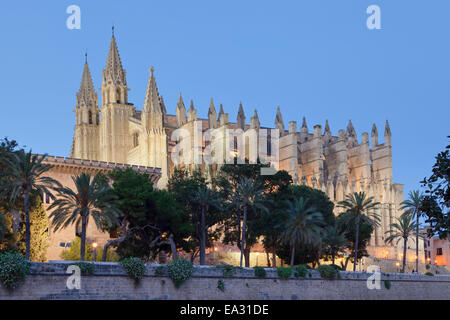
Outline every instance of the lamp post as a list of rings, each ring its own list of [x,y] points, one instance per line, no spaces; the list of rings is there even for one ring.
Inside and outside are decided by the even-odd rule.
[[[98,245],[95,241],[92,245],[94,251],[94,255],[93,260],[95,262],[97,258],[97,247]]]

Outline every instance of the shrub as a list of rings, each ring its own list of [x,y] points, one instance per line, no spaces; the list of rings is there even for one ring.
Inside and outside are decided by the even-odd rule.
[[[292,268],[286,267],[278,267],[277,270],[278,275],[281,279],[285,280],[289,279],[292,273]]]
[[[391,287],[391,281],[389,280],[384,280],[384,284],[385,288],[389,290]]]
[[[218,280],[217,287],[220,291],[224,292],[225,288],[224,282],[222,280]]]
[[[266,270],[262,267],[257,266],[255,267],[254,268],[254,273],[256,277],[261,278],[265,278],[266,276]]]
[[[334,268],[338,271],[343,271],[343,269],[339,266],[335,264],[330,264],[330,266]]]
[[[338,271],[333,267],[329,265],[320,265],[317,269],[319,272],[322,278],[330,280],[335,279],[336,279],[338,275]]]
[[[178,288],[186,281],[190,278],[193,272],[193,266],[191,262],[183,258],[179,258],[174,260],[173,260],[171,264],[168,266],[168,272],[169,276],[172,280],[176,288]]]
[[[302,278],[306,277],[306,275],[308,271],[307,267],[304,265],[299,265],[295,267],[294,268],[294,274],[295,278]]]
[[[227,265],[229,264],[222,266],[219,267],[222,268],[223,268],[223,276],[226,277],[232,277],[236,272],[236,268],[231,265]]]
[[[144,262],[140,259],[135,257],[132,257],[121,260],[120,263],[124,268],[127,274],[137,282],[138,282],[142,279],[145,274],[146,268]]]
[[[162,276],[164,275],[166,271],[166,267],[164,266],[160,266],[156,267],[155,271],[155,275],[158,276]]]
[[[82,275],[86,275],[91,276],[94,274],[94,264],[90,263],[81,262],[74,264],[79,267]]]
[[[426,272],[425,275],[430,276],[434,276],[434,274],[430,272]]]
[[[8,252],[0,254],[0,281],[5,288],[9,289],[13,289],[18,287],[19,283],[25,279],[29,272],[30,265],[28,261],[20,254],[16,252]]]
[[[427,270],[428,270],[432,267],[428,264],[427,263],[425,267],[426,269]]]

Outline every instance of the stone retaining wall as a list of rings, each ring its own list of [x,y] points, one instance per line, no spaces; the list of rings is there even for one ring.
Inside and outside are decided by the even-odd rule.
[[[146,275],[138,285],[126,275],[122,267],[116,263],[95,263],[95,271],[93,276],[81,276],[81,290],[69,290],[66,285],[67,280],[70,275],[66,271],[71,262],[59,262],[57,263],[32,263],[31,273],[20,287],[12,291],[0,287],[0,299],[139,299],[188,299],[192,300],[219,299],[233,300],[274,299],[300,300],[309,299],[429,299],[450,299],[450,276],[440,275],[434,277],[421,275],[403,274],[382,274],[381,289],[368,290],[367,285],[367,279],[370,274],[362,273],[340,272],[340,279],[334,280],[328,280],[322,279],[317,271],[312,271],[303,279],[280,280],[275,269],[267,269],[266,279],[255,278],[253,269],[248,268],[238,269],[233,277],[223,277],[223,269],[212,267],[196,267],[192,277],[177,290],[169,277],[165,276],[156,276],[156,265],[147,265]],[[219,280],[223,280],[225,291],[218,290],[217,285]],[[385,287],[384,280],[389,280],[391,285],[389,290]]]

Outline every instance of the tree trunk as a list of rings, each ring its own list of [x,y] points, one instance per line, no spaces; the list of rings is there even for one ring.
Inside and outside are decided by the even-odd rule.
[[[332,256],[332,263],[334,266],[335,262],[335,254],[333,251]]]
[[[270,268],[271,266],[270,260],[270,256],[269,249],[267,248],[265,248],[267,263],[267,267]]]
[[[243,220],[242,232],[241,247],[240,268],[243,264],[244,250],[245,246],[246,230],[247,211],[247,205],[245,202],[243,208],[244,213]]]
[[[416,271],[418,274],[419,262],[419,213],[417,209],[416,214],[416,219],[417,223],[416,228]]]
[[[291,243],[292,248],[291,249],[291,257],[290,266],[293,267],[295,258],[295,244]]]
[[[250,250],[251,252],[250,248],[245,248],[244,253],[245,263],[245,267],[250,267]]]
[[[273,268],[277,268],[276,253],[276,249],[274,245],[272,248],[272,264]]]
[[[205,265],[206,263],[206,256],[205,258],[206,252],[206,223],[205,212],[205,208],[206,207],[202,206],[201,215],[201,228],[200,233],[201,231],[200,242],[200,265]]]
[[[82,225],[81,236],[80,255],[81,261],[85,261],[85,250],[86,238],[87,220],[87,209],[83,209],[85,210],[82,210]]]
[[[354,264],[353,269],[354,273],[356,271],[356,267],[358,258],[358,253],[359,235],[359,224],[360,218],[359,213],[356,218],[356,230],[355,239],[355,243],[354,250],[355,248],[354,257]]]
[[[31,230],[30,232],[31,227],[29,211],[29,192],[28,188],[25,189],[24,202],[25,215],[26,223],[25,239],[26,243],[26,260],[30,260],[31,246]]]
[[[107,258],[107,252],[110,246],[120,243],[124,241],[128,235],[127,224],[127,218],[125,217],[122,222],[122,227],[121,225],[122,231],[122,235],[120,238],[108,241],[105,245],[103,249],[102,257],[102,261],[105,262]]]
[[[173,257],[173,261],[174,260],[178,259],[178,257],[176,245],[174,240],[174,236],[172,233],[169,237],[169,240],[170,244]]]
[[[409,239],[405,238],[404,239],[403,259],[403,262],[402,273],[405,273],[406,262],[407,246],[407,240]]]

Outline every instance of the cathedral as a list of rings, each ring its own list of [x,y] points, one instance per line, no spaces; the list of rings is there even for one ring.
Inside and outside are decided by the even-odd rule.
[[[248,124],[241,104],[238,111],[236,122],[230,122],[227,114],[221,104],[218,114],[212,98],[207,118],[199,118],[192,100],[187,111],[180,93],[175,115],[167,113],[163,98],[158,91],[154,69],[150,68],[150,76],[142,110],[138,110],[128,99],[127,75],[123,66],[114,34],[111,40],[105,67],[102,74],[102,86],[99,93],[101,97],[101,107],[99,107],[99,97],[94,87],[87,60],[84,67],[80,89],[76,95],[76,122],[71,151],[71,158],[91,160],[156,168],[160,168],[161,176],[156,187],[161,188],[166,187],[170,175],[176,165],[170,156],[177,144],[171,138],[175,130],[182,128],[193,137],[200,124],[200,132],[209,130],[222,131],[228,129],[241,129],[244,133],[268,128],[261,127],[256,109]],[[277,144],[271,146],[272,150],[276,147],[278,156],[276,167],[290,173],[295,184],[303,184],[321,190],[326,193],[335,204],[344,199],[347,193],[363,191],[382,204],[377,209],[381,219],[381,224],[375,231],[370,243],[369,253],[374,257],[398,259],[399,249],[384,245],[385,232],[401,213],[400,204],[404,200],[403,185],[393,183],[391,131],[387,120],[384,129],[384,142],[380,143],[378,130],[374,123],[370,136],[365,131],[359,138],[350,120],[346,129],[337,131],[337,135],[333,135],[328,122],[324,126],[316,125],[310,130],[304,117],[299,131],[295,121],[291,121],[285,126],[279,107],[276,113],[274,129],[278,129]],[[209,177],[214,176],[218,166],[199,164],[198,167]],[[200,142],[200,149],[204,150],[206,146],[204,142]],[[336,207],[336,214],[341,210]]]

